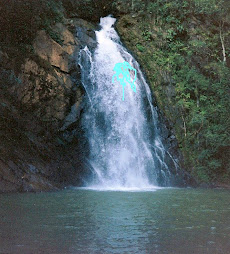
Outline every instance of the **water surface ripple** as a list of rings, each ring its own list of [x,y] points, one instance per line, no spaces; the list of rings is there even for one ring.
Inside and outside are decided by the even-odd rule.
[[[172,254],[187,253],[214,253],[230,253],[230,206],[229,191],[221,190],[168,189],[162,189],[152,192],[96,191],[79,189],[62,191],[54,193],[26,194],[1,194],[0,199],[0,253],[21,253],[25,254],[38,253],[72,254],[97,253],[168,253]]]

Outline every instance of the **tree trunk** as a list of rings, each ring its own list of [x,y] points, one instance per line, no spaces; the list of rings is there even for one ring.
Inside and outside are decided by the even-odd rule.
[[[220,38],[222,47],[223,61],[224,65],[226,62],[226,52],[224,42],[224,36],[222,34],[222,25],[220,25]]]

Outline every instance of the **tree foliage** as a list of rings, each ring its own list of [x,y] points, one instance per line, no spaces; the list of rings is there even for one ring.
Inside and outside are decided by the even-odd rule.
[[[61,2],[57,0],[48,0],[50,1],[42,0],[32,0],[28,1],[24,0],[0,0],[0,22],[1,26],[0,35],[0,43],[2,44],[19,46],[22,44],[31,44],[38,29],[49,29],[50,26],[56,22],[62,20],[63,15],[62,13]]]

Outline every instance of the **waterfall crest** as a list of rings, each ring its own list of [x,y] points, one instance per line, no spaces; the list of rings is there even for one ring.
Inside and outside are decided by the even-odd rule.
[[[160,179],[163,185],[167,185],[170,172],[164,160],[165,154],[165,150],[162,144],[157,128],[157,113],[152,103],[152,99],[151,93],[138,64],[122,45],[118,35],[113,27],[116,19],[109,16],[100,20],[101,29],[96,31],[97,45],[94,54],[86,47],[80,51],[79,60],[79,64],[81,68],[82,83],[86,91],[89,103],[88,111],[84,113],[82,124],[89,143],[90,154],[88,160],[94,172],[94,176],[92,181],[88,183],[88,187],[111,189],[122,189],[126,188],[135,189],[143,189],[157,187]],[[117,82],[112,83],[113,71],[115,64],[127,62],[137,70],[137,78],[135,82],[136,88],[136,92],[134,92],[129,85],[125,86],[124,92],[126,100],[122,100],[122,86]],[[149,120],[147,111],[146,102],[151,112],[151,120]]]

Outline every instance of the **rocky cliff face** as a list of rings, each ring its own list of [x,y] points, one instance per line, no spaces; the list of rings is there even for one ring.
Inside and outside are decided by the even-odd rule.
[[[92,24],[80,19],[66,19],[64,23],[56,23],[52,28],[57,38],[59,38],[58,42],[52,39],[45,30],[38,31],[33,44],[34,52],[20,62],[10,56],[5,52],[0,50],[0,137],[1,141],[0,148],[0,191],[32,191],[49,190],[62,187],[68,184],[80,183],[83,175],[87,174],[87,168],[82,172],[84,163],[82,159],[87,149],[79,149],[79,142],[84,146],[84,139],[79,126],[79,120],[83,109],[84,90],[81,85],[80,72],[77,62],[77,58],[80,48],[86,45],[92,48],[96,45]]]

